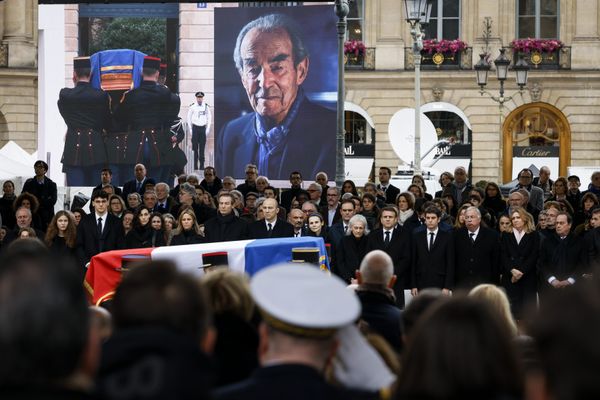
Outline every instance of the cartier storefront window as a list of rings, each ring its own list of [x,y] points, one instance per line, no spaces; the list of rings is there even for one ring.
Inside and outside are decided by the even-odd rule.
[[[504,164],[503,177],[505,182],[512,180],[515,174],[515,170],[532,166],[547,165],[563,177],[566,173],[566,169],[570,162],[570,128],[565,116],[555,107],[546,103],[536,102],[519,107],[509,114],[503,128],[503,146]]]

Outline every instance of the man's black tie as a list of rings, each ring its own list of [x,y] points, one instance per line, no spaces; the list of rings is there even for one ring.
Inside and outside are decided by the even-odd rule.
[[[348,230],[348,225],[345,225],[344,228],[344,233],[346,234]]]
[[[136,184],[136,191],[139,192],[141,188],[141,184],[142,183],[138,182]]]
[[[473,245],[475,242],[475,233],[471,233],[469,234],[471,242]]]
[[[99,236],[100,235],[102,234],[102,217],[101,217],[99,218],[98,219],[98,224],[97,224]]]
[[[434,238],[434,233],[432,232],[430,232],[429,249],[430,251],[432,247],[433,246]]]
[[[267,223],[268,231],[268,236],[271,237],[272,233],[272,225],[271,223]]]
[[[385,233],[385,237],[384,241],[385,245],[389,245],[390,241],[390,231],[386,231]]]

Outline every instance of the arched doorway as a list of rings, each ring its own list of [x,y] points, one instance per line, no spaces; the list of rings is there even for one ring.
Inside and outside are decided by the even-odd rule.
[[[515,171],[533,165],[539,168],[545,165],[549,166],[555,176],[566,176],[571,159],[571,134],[569,122],[561,111],[552,105],[541,102],[536,102],[520,106],[509,114],[503,126],[503,182],[510,182],[516,175]]]

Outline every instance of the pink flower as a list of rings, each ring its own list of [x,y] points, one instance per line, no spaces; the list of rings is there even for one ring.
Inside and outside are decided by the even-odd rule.
[[[516,39],[511,42],[511,46],[512,46],[514,50],[529,53],[533,51],[543,52],[550,53],[555,51],[563,47],[564,45],[560,40],[552,39],[534,39],[529,38],[525,39]]]
[[[455,54],[466,49],[468,45],[460,39],[452,40],[448,40],[444,39],[440,41],[436,39],[429,39],[423,41],[423,50],[429,54],[436,53],[448,53]]]
[[[354,40],[350,40],[352,41],[346,41],[344,44],[344,54],[348,55],[349,54],[354,54],[355,56],[364,55],[365,51],[366,51],[366,47],[362,41]]]

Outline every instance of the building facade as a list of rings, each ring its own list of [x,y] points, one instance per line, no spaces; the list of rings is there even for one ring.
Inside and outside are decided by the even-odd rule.
[[[422,136],[432,144],[441,139],[448,141],[452,146],[435,150],[429,157],[440,152],[447,153],[434,167],[439,170],[451,170],[454,165],[469,166],[473,180],[511,181],[521,167],[549,165],[554,177],[567,174],[570,168],[599,167],[600,136],[595,132],[600,116],[600,0],[434,0],[432,19],[427,31],[428,38],[461,40],[467,47],[456,52],[424,51],[421,72],[421,111],[429,118],[422,126]],[[363,162],[354,164],[361,170],[386,166],[393,169],[410,162],[410,148],[401,144],[410,132],[406,111],[414,106],[414,66],[410,29],[404,15],[404,2],[399,0],[351,0],[347,39],[361,40],[367,48],[361,58],[348,57],[345,71],[346,147],[347,161],[354,158]],[[214,11],[215,7],[264,6],[265,2],[239,3],[197,3],[179,4],[176,13],[176,50],[168,61],[176,66],[173,73],[182,102],[181,116],[185,115],[196,91],[204,91],[208,104],[214,104]],[[477,87],[474,68],[482,52],[492,61],[498,56],[501,47],[512,62],[522,54],[531,67],[527,86],[519,93],[511,70],[505,85],[505,101],[501,106]],[[64,86],[71,86],[72,58],[81,53],[82,5],[63,5],[63,10],[63,48]],[[561,41],[562,47],[537,54],[520,50],[512,41],[527,38]],[[0,120],[0,139],[23,136],[24,147],[35,149],[35,138],[28,144],[27,134],[6,129],[7,124]],[[496,98],[500,93],[492,62],[486,90]],[[35,29],[28,31],[22,23],[19,43],[30,41],[35,44]],[[31,122],[19,122],[15,116],[14,126],[35,126],[35,110],[27,115]],[[214,134],[208,137],[206,163],[213,163],[212,145]],[[311,2],[266,2],[275,5],[309,6]],[[53,103],[48,101],[48,115],[52,110]],[[23,4],[13,0],[2,4]],[[48,148],[57,144],[47,141]],[[5,22],[3,38],[7,38]]]
[[[451,2],[434,1],[432,16],[427,32],[429,38],[461,40],[469,47],[456,53],[442,52],[442,57],[435,57],[436,50],[424,51],[421,73],[421,109],[431,120],[437,136],[452,141],[460,154],[472,160],[472,179],[508,182],[516,177],[515,171],[523,167],[550,165],[553,177],[567,174],[570,167],[599,167],[600,136],[597,132],[600,115],[600,2],[596,0],[456,0]],[[393,147],[393,136],[402,134],[402,125],[393,124],[394,116],[400,111],[414,106],[414,71],[409,24],[405,20],[404,3],[396,0],[366,0],[354,2],[360,15],[350,27],[349,38],[363,40],[367,48],[362,61],[346,67],[346,100],[375,124],[375,165],[394,167],[403,163]],[[487,95],[480,93],[473,67],[480,59],[479,53],[485,52],[492,61],[498,56],[500,48],[505,48],[508,58],[515,60],[518,55],[518,45],[513,39],[560,39],[562,47],[553,51],[521,52],[531,67],[525,91],[518,93],[513,71],[505,83],[506,97],[517,92],[501,106]],[[499,85],[492,65],[486,90],[495,96],[499,96]]]

